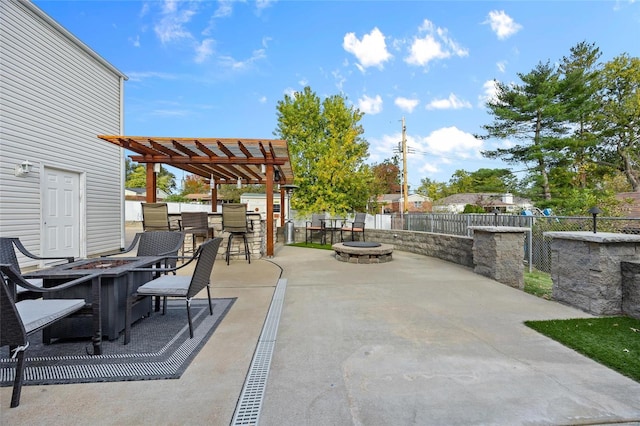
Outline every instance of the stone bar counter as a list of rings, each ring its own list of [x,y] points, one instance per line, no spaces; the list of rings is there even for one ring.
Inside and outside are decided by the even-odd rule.
[[[252,227],[247,237],[252,259],[257,259],[263,256],[266,251],[266,223],[262,218],[260,213],[251,212],[247,212],[247,219]],[[223,258],[227,247],[229,233],[223,232],[222,219],[222,212],[208,212],[208,224],[214,228],[214,236],[223,238],[218,254],[218,258]],[[238,254],[238,249],[243,251],[242,244],[242,238],[233,238],[232,245],[231,259],[244,259],[244,254]],[[170,213],[169,216],[172,228],[178,230],[178,222],[180,218],[180,214]],[[276,236],[274,231],[274,241]]]
[[[622,304],[622,281],[621,262],[640,261],[640,236],[636,235],[600,232],[545,232],[543,236],[551,238],[551,275],[553,282],[553,299],[571,305],[595,315],[618,315],[623,313]]]

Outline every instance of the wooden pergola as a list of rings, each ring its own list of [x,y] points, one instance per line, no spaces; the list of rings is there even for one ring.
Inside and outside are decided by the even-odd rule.
[[[216,210],[217,200],[217,191],[216,184],[254,184],[264,184],[266,188],[266,256],[273,256],[274,250],[273,237],[274,228],[273,213],[273,199],[274,185],[292,184],[294,178],[289,155],[288,146],[286,140],[260,139],[212,138],[184,138],[108,135],[98,135],[99,138],[135,153],[129,156],[133,162],[146,164],[146,202],[156,202],[156,181],[155,164],[165,164],[205,178],[210,183],[212,212]],[[281,206],[284,206],[285,191],[280,188]],[[283,211],[280,216],[281,226],[284,226],[285,217]]]

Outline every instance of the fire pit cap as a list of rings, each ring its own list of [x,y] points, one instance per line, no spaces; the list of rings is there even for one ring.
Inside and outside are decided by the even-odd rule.
[[[380,247],[382,243],[373,242],[353,241],[348,241],[341,243],[345,246],[352,247],[367,248],[371,248]]]

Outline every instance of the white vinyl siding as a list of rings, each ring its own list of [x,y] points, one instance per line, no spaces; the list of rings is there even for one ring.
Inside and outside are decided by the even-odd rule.
[[[79,172],[82,177],[81,202],[84,215],[81,225],[82,254],[90,255],[120,247],[121,242],[123,202],[122,175],[122,150],[97,138],[97,134],[118,134],[122,132],[121,113],[121,80],[124,76],[100,60],[50,22],[34,12],[35,6],[28,5],[22,0],[2,0],[0,7],[0,114],[0,236],[19,236],[30,251],[41,253],[41,174],[44,167],[48,167]],[[25,160],[33,163],[33,170],[27,177],[14,177],[14,166]]]

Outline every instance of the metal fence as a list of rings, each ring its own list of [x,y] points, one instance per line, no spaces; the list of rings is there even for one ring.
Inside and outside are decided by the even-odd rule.
[[[391,217],[391,229],[397,229],[438,233],[454,235],[471,236],[470,226],[505,226],[530,228],[525,235],[525,241],[523,249],[524,260],[535,269],[545,272],[551,272],[551,239],[543,236],[544,232],[553,231],[594,231],[594,217],[533,216],[525,216],[498,214],[408,214],[403,216],[395,215]],[[634,234],[640,234],[640,218],[625,218],[604,217],[596,219],[597,232],[608,232]]]

